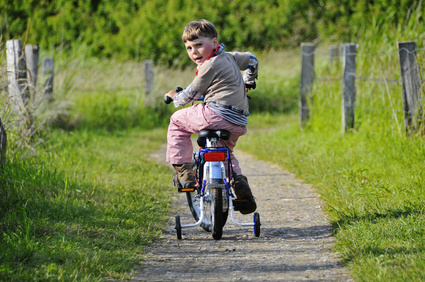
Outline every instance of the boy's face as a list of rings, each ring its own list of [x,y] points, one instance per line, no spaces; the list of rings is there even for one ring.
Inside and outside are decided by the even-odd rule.
[[[186,41],[185,44],[186,50],[190,59],[194,62],[199,66],[203,64],[207,58],[208,58],[212,55],[214,51],[218,46],[218,39],[216,38],[201,37],[192,41]]]

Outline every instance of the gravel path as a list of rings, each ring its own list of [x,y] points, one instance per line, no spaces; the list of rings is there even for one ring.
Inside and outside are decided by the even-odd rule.
[[[176,192],[172,195],[175,205],[163,238],[155,244],[147,247],[145,258],[134,277],[134,281],[232,281],[236,280],[247,281],[295,281],[300,280],[351,281],[350,274],[343,266],[335,253],[331,252],[334,242],[331,227],[321,208],[321,201],[313,187],[297,179],[291,174],[283,170],[277,165],[257,160],[251,156],[241,152],[236,153],[244,173],[247,176],[257,202],[257,209],[261,217],[261,234],[259,238],[254,237],[253,227],[238,227],[229,218],[223,232],[223,238],[216,242],[210,234],[198,227],[193,229],[182,229],[183,240],[177,240],[174,228],[174,215],[179,214],[182,218],[182,223],[194,222],[186,203],[185,195]],[[237,213],[236,220],[252,222],[252,215],[241,215]],[[151,156],[159,161],[164,160],[165,157],[158,153]]]

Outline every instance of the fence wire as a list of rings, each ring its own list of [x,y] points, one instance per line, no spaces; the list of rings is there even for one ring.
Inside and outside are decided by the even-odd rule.
[[[392,54],[398,57],[400,52],[406,52],[413,55],[417,58],[416,62],[418,64],[420,76],[422,70],[420,62],[421,62],[418,58],[422,55],[425,48],[417,48],[413,50],[409,50],[405,48],[402,48],[394,50],[378,50],[373,52],[361,53],[345,53],[341,47],[336,50],[340,51],[335,54],[313,51],[315,52],[301,52],[302,55],[312,56],[316,56],[324,58],[329,58],[329,64],[334,65],[338,62],[343,60],[344,56],[351,55],[358,57],[374,57],[378,54]],[[389,97],[389,89],[387,83],[393,83],[402,84],[402,80],[396,78],[374,77],[364,77],[355,75],[355,79],[362,82],[385,83],[387,94],[382,95],[388,95],[391,105],[392,105],[391,97]],[[354,107],[360,109],[368,111],[390,111],[394,114],[396,113],[400,114],[406,111],[400,107],[399,109],[393,108],[387,108],[383,107],[381,108],[362,106],[364,105],[354,105]],[[325,83],[330,82],[343,82],[343,77],[331,77],[325,76],[321,77],[315,72],[314,81]],[[322,106],[312,105],[301,107],[305,110],[311,109],[310,110],[330,108],[341,108],[341,104],[338,105],[334,104],[329,104]],[[425,119],[424,115],[420,114],[414,114],[411,116],[421,120]],[[420,78],[419,80],[421,83],[425,82],[425,79]],[[382,58],[377,58],[376,61],[382,61]],[[424,86],[421,86],[421,93],[423,92]],[[395,61],[394,57],[389,61]],[[385,61],[388,62],[388,57]],[[332,70],[330,66],[329,71]],[[397,65],[399,66],[399,61]]]
[[[425,48],[416,48],[415,50],[411,51],[405,48],[402,48],[397,50],[380,50],[372,52],[366,53],[346,53],[346,55],[367,56],[374,55],[380,53],[399,53],[399,51],[404,51],[411,54],[417,55],[417,51],[425,51]],[[369,78],[356,76],[356,80],[376,82],[393,82],[400,83],[403,82],[399,79],[376,78],[370,77]],[[300,53],[310,56],[316,56],[328,58],[331,60],[337,58],[342,60],[344,54],[340,54],[337,56],[332,57],[330,54],[323,54],[315,51],[310,53],[302,52]],[[315,81],[322,81],[326,82],[329,81],[342,81],[342,78],[326,77],[315,77]],[[425,79],[420,79],[421,82],[425,82]]]

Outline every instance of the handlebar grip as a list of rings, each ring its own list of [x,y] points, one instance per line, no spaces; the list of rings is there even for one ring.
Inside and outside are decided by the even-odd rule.
[[[166,104],[170,104],[173,100],[172,98],[168,96],[164,96],[164,101]],[[178,92],[183,91],[183,88],[181,87],[177,87],[175,91]]]
[[[256,82],[252,83],[254,84],[245,84],[245,87],[249,89],[256,89]]]
[[[164,101],[166,104],[170,104],[173,100],[172,98],[168,96],[164,96]]]

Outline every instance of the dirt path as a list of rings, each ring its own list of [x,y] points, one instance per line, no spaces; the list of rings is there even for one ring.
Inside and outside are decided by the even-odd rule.
[[[146,257],[133,281],[231,281],[235,280],[248,281],[294,281],[301,280],[350,281],[350,274],[343,266],[336,254],[331,252],[334,241],[330,225],[322,211],[320,199],[312,187],[296,179],[290,174],[276,165],[256,160],[251,156],[240,152],[236,152],[244,173],[248,178],[256,200],[261,218],[261,234],[258,239],[254,236],[252,227],[242,228],[233,224],[230,218],[224,228],[222,240],[215,241],[210,234],[199,228],[182,230],[183,240],[177,240],[174,225],[174,215],[181,214],[183,223],[193,223],[184,194],[174,193],[175,205],[163,239],[147,248]],[[239,221],[252,221],[252,215],[237,215]],[[153,159],[164,160],[164,156],[152,154]]]

